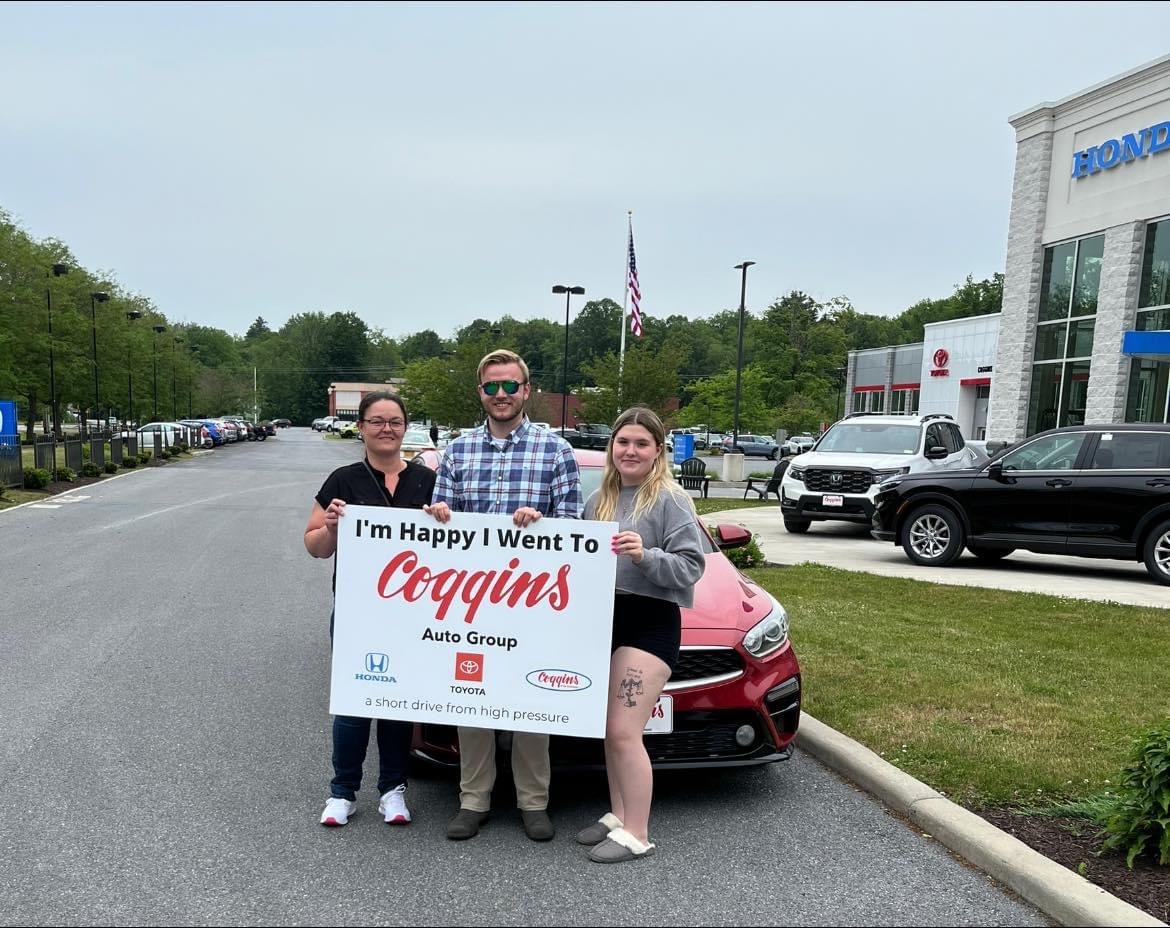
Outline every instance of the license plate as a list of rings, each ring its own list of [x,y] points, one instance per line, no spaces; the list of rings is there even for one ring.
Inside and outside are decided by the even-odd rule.
[[[822,495],[822,506],[843,506],[843,495],[827,495]]]
[[[647,734],[670,734],[673,730],[673,699],[669,694],[660,696],[643,731]]]

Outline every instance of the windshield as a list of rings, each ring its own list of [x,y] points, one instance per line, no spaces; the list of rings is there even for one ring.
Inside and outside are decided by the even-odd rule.
[[[920,433],[920,425],[885,424],[854,422],[842,422],[833,426],[816,447],[816,452],[825,452],[904,455],[914,455],[917,451]]]

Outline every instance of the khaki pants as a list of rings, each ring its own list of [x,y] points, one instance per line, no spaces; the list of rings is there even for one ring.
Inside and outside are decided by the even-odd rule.
[[[458,727],[461,767],[460,808],[481,812],[490,811],[491,795],[496,777],[496,732],[489,729]],[[550,778],[549,738],[547,734],[514,732],[512,742],[512,768],[519,809],[530,811],[547,809]]]

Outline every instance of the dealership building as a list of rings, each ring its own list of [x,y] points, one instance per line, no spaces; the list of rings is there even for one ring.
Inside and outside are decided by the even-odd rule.
[[[846,383],[851,410],[894,413],[941,412],[952,415],[967,437],[1013,441],[1045,429],[1088,422],[1170,422],[1170,55],[1053,103],[1042,103],[1010,119],[1017,143],[1001,313],[926,325],[923,343],[850,352]]]

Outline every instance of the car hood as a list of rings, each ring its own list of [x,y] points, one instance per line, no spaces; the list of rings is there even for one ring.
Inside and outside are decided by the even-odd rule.
[[[793,457],[789,467],[841,467],[846,468],[861,467],[876,470],[892,470],[908,466],[915,456],[910,455],[886,454],[880,455],[861,453],[833,453],[812,451]]]
[[[693,634],[705,630],[708,639],[712,630],[735,634],[735,641],[773,610],[773,601],[761,587],[738,571],[722,553],[707,554],[705,574],[694,589],[693,607],[681,609],[685,644],[701,644],[702,638]],[[709,644],[725,644],[721,641]]]

